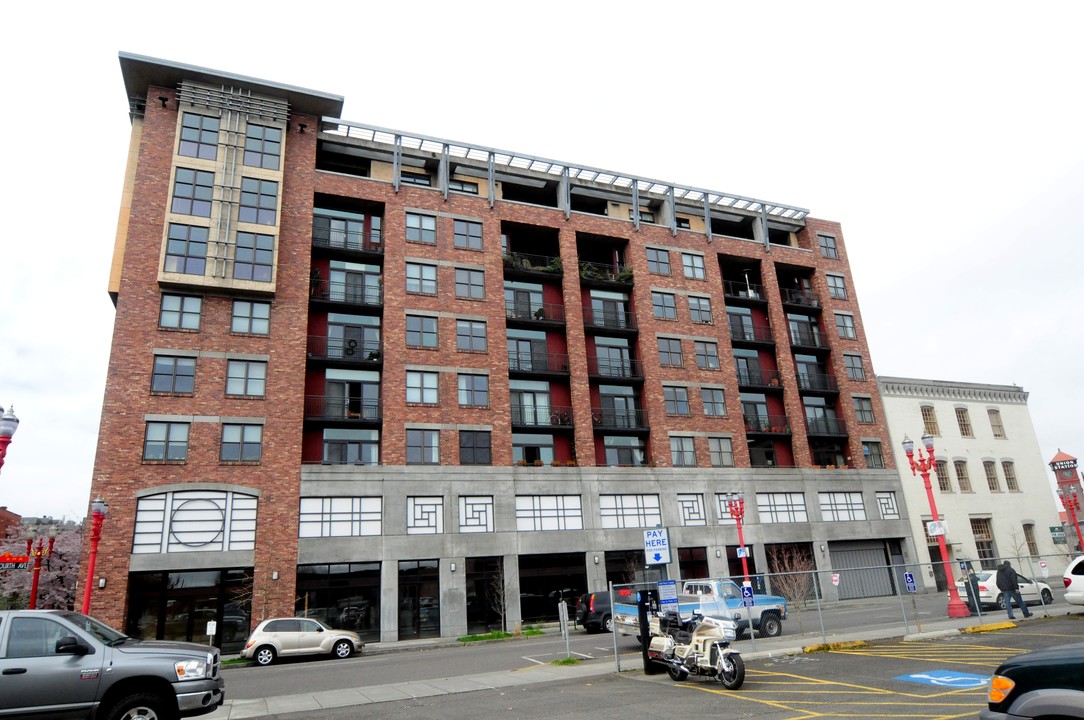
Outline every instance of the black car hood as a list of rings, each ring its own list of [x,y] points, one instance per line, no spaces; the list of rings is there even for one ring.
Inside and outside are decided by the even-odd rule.
[[[1044,664],[1054,661],[1069,661],[1074,660],[1084,662],[1084,643],[1074,643],[1034,651],[1009,658],[1001,665],[1003,669],[1039,664]]]

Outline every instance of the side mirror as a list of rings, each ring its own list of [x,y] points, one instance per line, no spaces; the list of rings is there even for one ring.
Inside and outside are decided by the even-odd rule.
[[[56,641],[54,650],[56,654],[63,654],[84,655],[88,654],[90,648],[86,645],[78,641],[76,637],[72,636],[62,636]]]

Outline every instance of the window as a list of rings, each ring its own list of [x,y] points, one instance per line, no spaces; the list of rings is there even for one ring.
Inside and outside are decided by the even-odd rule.
[[[674,386],[664,386],[664,402],[667,415],[676,415],[687,416],[691,414],[689,405],[687,388]]]
[[[710,298],[693,296],[688,297],[690,313],[690,321],[697,324],[712,324],[713,320],[711,304]]]
[[[694,341],[697,366],[701,369],[718,370],[720,366],[718,352],[718,347],[716,342],[702,341]]]
[[[247,462],[256,463],[261,460],[262,448],[262,425],[223,424],[222,429],[222,435],[220,459],[224,462]]]
[[[409,242],[432,244],[436,244],[436,218],[431,216],[423,215],[412,213],[406,213],[406,240]]]
[[[407,429],[406,434],[406,464],[439,464],[439,430]]]
[[[487,348],[486,333],[486,323],[481,321],[463,320],[456,320],[456,334],[457,350],[467,352],[486,352]]]
[[[239,214],[238,218],[240,222],[270,225],[276,225],[278,189],[278,183],[274,181],[251,178],[242,178],[239,206]]]
[[[836,243],[836,239],[832,236],[826,235],[818,235],[818,240],[822,256],[831,259],[838,259],[839,256]]]
[[[887,520],[892,519],[900,519],[900,513],[895,491],[876,491],[876,498],[880,513],[881,519]]]
[[[646,249],[648,269],[650,273],[668,276],[671,275],[671,270],[669,256],[669,251],[651,248]]]
[[[1002,461],[1002,468],[1006,482],[1006,487],[1009,492],[1020,492],[1020,489],[1017,477],[1015,471],[1015,467],[1013,461]]]
[[[731,438],[725,437],[709,437],[708,442],[711,467],[734,467],[735,464],[734,459]]]
[[[994,569],[997,555],[994,542],[990,518],[971,518],[970,522],[978,557],[983,569]],[[936,540],[930,544],[936,544]]]
[[[703,256],[689,253],[682,253],[682,262],[685,277],[695,279],[705,279],[705,265]]]
[[[459,435],[459,464],[464,465],[492,465],[491,450],[491,431],[474,431],[460,430]]]
[[[479,183],[461,181],[463,180],[450,179],[448,183],[449,190],[470,194],[478,195],[479,191]]]
[[[848,379],[858,381],[864,381],[866,378],[863,361],[862,357],[857,355],[848,355],[844,354],[844,362]]]
[[[659,292],[651,292],[652,298],[654,317],[659,319],[672,320],[676,320],[676,306],[674,294]]]
[[[200,326],[200,320],[202,299],[198,297],[171,295],[162,295],[159,322],[159,327],[165,329],[198,330]]]
[[[694,437],[670,437],[671,463],[673,467],[696,467],[696,460],[694,442]]]
[[[456,297],[465,299],[476,300],[485,300],[484,271],[459,268],[455,269],[455,281]]]
[[[406,267],[406,292],[431,295],[437,295],[437,266],[407,262]]]
[[[406,345],[410,347],[435,349],[438,345],[438,319],[434,317],[411,315],[406,315]]]
[[[712,417],[725,417],[727,413],[725,403],[724,390],[721,388],[701,388],[701,397],[704,409],[705,416]]]
[[[1029,523],[1024,523],[1022,526],[1023,532],[1029,555],[1036,556],[1038,555],[1038,548],[1035,535],[1034,525]]]
[[[299,537],[335,537],[380,536],[382,527],[382,497],[304,497],[300,499],[299,528]]]
[[[983,461],[984,472],[988,483],[988,488],[990,492],[999,493],[1001,492],[1000,482],[998,476],[995,462],[991,461]]]
[[[411,404],[426,404],[435,405],[439,403],[438,388],[438,373],[421,371],[406,371],[406,403]]]
[[[323,462],[329,464],[351,464],[378,465],[380,460],[379,430],[325,428],[323,432]]]
[[[939,488],[941,492],[949,493],[953,492],[950,475],[949,474],[947,461],[939,460],[935,464],[935,470],[938,481]]]
[[[458,401],[460,406],[469,407],[489,407],[488,382],[488,375],[470,374],[463,373],[458,375]]]
[[[956,418],[958,423],[959,431],[962,437],[974,437],[973,431],[969,416],[969,412],[967,408],[956,408],[955,410]]]
[[[155,393],[178,394],[192,394],[194,390],[194,380],[196,360],[190,357],[156,356],[154,359],[152,377],[152,386],[151,391]]]
[[[639,219],[641,222],[652,223],[656,223],[654,211],[640,210],[639,215]],[[631,208],[629,211],[629,218],[631,221],[634,217],[634,212]]]
[[[805,500],[804,493],[779,492],[777,493],[756,493],[756,500],[757,513],[761,523],[808,523],[808,517]],[[729,519],[729,513],[726,509],[725,496],[720,494],[718,498],[720,510],[719,517]]]
[[[861,397],[854,397],[853,399],[856,418],[857,422],[861,424],[872,424],[875,422],[872,402],[871,398]]]
[[[443,498],[439,496],[423,497],[415,497],[407,496],[407,509],[406,526],[407,534],[443,534]],[[431,607],[430,611],[437,612],[437,607]]]
[[[515,501],[516,531],[544,531],[583,530],[582,499],[577,495],[517,495]]]
[[[8,641],[6,657],[13,659],[53,656],[57,656],[56,647],[59,638],[72,634],[67,628],[50,619],[42,617],[13,617],[10,621],[10,633]],[[43,672],[48,673],[44,668],[58,666],[60,661],[44,661]],[[15,674],[16,671],[4,670],[5,674]],[[89,623],[85,630],[91,630]],[[16,672],[27,672],[23,669]],[[16,702],[20,706],[24,703]]]
[[[269,335],[269,327],[270,303],[234,300],[231,322],[231,332],[258,335]]]
[[[230,360],[227,365],[226,395],[242,397],[264,397],[267,372],[267,362],[257,361]]]
[[[246,129],[245,149],[243,159],[243,165],[278,171],[280,161],[282,141],[282,130],[279,128],[262,126],[249,123]]]
[[[937,421],[935,408],[932,406],[921,406],[921,414],[924,428],[924,432],[930,435],[936,436],[940,435],[938,422]]]
[[[170,223],[168,231],[168,237],[165,261],[165,272],[172,272],[197,275],[203,275],[205,270],[209,228]]]
[[[826,522],[853,521],[862,521],[866,519],[866,515],[861,492],[820,492],[819,498],[822,520]]]
[[[601,528],[606,529],[635,528],[653,528],[661,525],[662,519],[658,495],[650,494],[625,494],[621,495],[599,495],[599,507],[601,518]]]
[[[185,112],[182,116],[182,123],[178,153],[183,156],[194,157],[214,161],[217,157],[219,122],[217,118]]]
[[[882,469],[885,467],[884,460],[881,449],[881,443],[878,441],[863,441],[862,446],[867,468]]]
[[[274,254],[274,237],[270,235],[245,232],[238,232],[233,275],[234,279],[267,282],[271,282]]]
[[[173,422],[147,422],[143,455],[143,461],[185,462],[187,458],[189,423]]]
[[[213,197],[214,173],[184,168],[178,168],[175,174],[171,212],[202,217],[211,217],[211,205]]]
[[[1004,426],[1002,422],[999,410],[991,408],[987,410],[992,433],[995,438],[1005,438],[1006,436]]]
[[[857,339],[853,316],[841,313],[835,313],[835,318],[837,330],[840,338],[847,339]]]
[[[681,217],[676,217],[675,222],[676,227],[680,229],[691,229],[691,223],[690,219]]]
[[[830,297],[847,301],[848,297],[845,285],[845,280],[843,276],[833,275],[826,276]]]
[[[666,338],[658,338],[658,348],[660,365],[666,367],[683,367],[683,361],[681,343],[680,339]]]
[[[464,249],[480,251],[483,249],[482,242],[482,223],[462,220],[454,220],[454,247]]]
[[[958,460],[953,462],[958,485],[960,492],[967,493],[972,492],[971,484],[968,473],[966,461]]]
[[[460,495],[459,500],[459,533],[494,533],[494,496],[480,496]],[[480,464],[478,463],[464,463],[460,464]]]
[[[429,187],[432,185],[432,179],[428,174],[413,172],[402,170],[400,173],[400,183],[418,186]]]

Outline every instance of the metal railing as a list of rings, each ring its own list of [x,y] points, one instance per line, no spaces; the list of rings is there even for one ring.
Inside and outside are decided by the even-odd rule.
[[[601,280],[630,283],[633,281],[633,272],[631,267],[617,263],[604,263],[588,261],[580,261],[579,266],[580,279],[591,280]]]
[[[565,322],[565,305],[553,303],[524,303],[506,299],[505,304],[506,318],[515,320],[547,322]]]
[[[359,251],[383,254],[384,248],[380,231],[362,232],[351,232],[335,230],[324,228],[313,228],[312,241],[314,247],[341,249],[353,251]]]
[[[739,369],[737,372],[739,385],[754,387],[779,387],[781,378],[779,372],[774,370],[757,370]]]
[[[355,305],[379,306],[383,305],[383,290],[381,286],[359,286],[347,283],[316,280],[311,284],[311,295],[313,299],[324,301]]]
[[[331,420],[342,420],[364,422],[379,422],[382,417],[381,408],[379,400],[345,398],[337,396],[329,396],[317,395],[305,397],[304,415],[306,419]]]
[[[791,434],[791,429],[788,417],[784,415],[744,415],[743,419],[745,426],[747,432],[755,433],[774,434]]]
[[[819,329],[813,328],[791,328],[790,332],[791,342],[793,346],[811,347],[818,348],[826,348],[827,346]]]
[[[596,356],[588,356],[587,361],[589,375],[598,377],[632,379],[643,377],[642,363],[635,359],[618,359],[600,358]]]
[[[307,340],[307,354],[313,358],[331,360],[339,360],[349,362],[379,362],[382,357],[381,344],[380,340],[360,341],[356,339],[336,338],[321,336],[309,336]]]
[[[730,326],[730,336],[732,341],[745,342],[774,343],[774,339],[771,326],[757,325],[747,326],[731,323]]]
[[[563,270],[560,256],[545,256],[514,252],[503,255],[503,264],[506,269],[522,270],[560,274]]]
[[[636,313],[624,310],[597,310],[590,306],[585,306],[583,310],[584,314],[584,322],[587,327],[603,328],[611,330],[637,330]]]
[[[646,418],[643,409],[630,409],[592,408],[592,421],[595,429],[647,429]]]
[[[796,375],[799,388],[803,390],[826,391],[838,391],[838,383],[834,375],[817,373],[804,373],[800,372]]]
[[[568,406],[542,406],[512,402],[511,407],[511,424],[515,426],[546,427],[573,427],[572,407]]]
[[[817,418],[808,418],[807,416],[806,421],[807,434],[812,435],[847,435],[846,425],[843,419],[827,417]]]
[[[569,359],[567,354],[536,353],[528,351],[524,352],[508,351],[509,370],[515,372],[554,373],[569,374]]]
[[[762,285],[755,283],[751,283],[740,280],[724,280],[724,295],[727,297],[760,300],[765,300],[764,289]]]
[[[782,300],[784,303],[809,307],[821,307],[821,303],[818,296],[811,291],[782,288],[781,291]]]

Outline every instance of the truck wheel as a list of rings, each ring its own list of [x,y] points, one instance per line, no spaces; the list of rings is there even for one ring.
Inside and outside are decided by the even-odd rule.
[[[253,657],[255,661],[258,665],[265,666],[270,665],[275,659],[276,653],[273,647],[266,645],[258,648]]]
[[[667,665],[667,672],[672,681],[677,682],[685,681],[688,677],[689,673],[685,668],[671,666]]]
[[[338,640],[333,647],[332,654],[337,658],[343,659],[348,658],[353,654],[353,646],[351,642],[347,640]]]
[[[732,654],[727,657],[720,660],[720,665],[717,677],[718,681],[726,688],[730,690],[737,690],[742,686],[745,676],[745,669],[744,662],[740,655]]]
[[[614,625],[613,620],[611,616],[608,615],[603,618],[602,626],[606,632],[612,633],[614,630]]]
[[[759,635],[762,637],[779,637],[782,633],[782,623],[777,613],[773,612],[766,612],[761,617],[759,628]]]
[[[137,693],[124,698],[112,706],[106,714],[107,720],[173,720],[176,716],[176,712],[167,711],[165,703],[158,696],[146,693]]]

